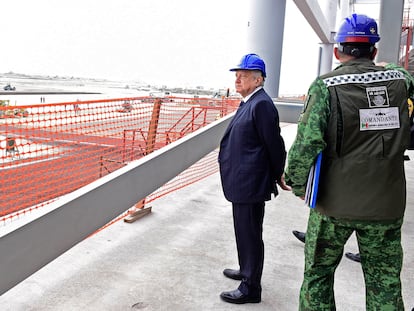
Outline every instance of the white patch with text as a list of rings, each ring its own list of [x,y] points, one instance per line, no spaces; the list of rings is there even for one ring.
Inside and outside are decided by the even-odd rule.
[[[360,131],[373,130],[378,130],[395,129],[400,128],[400,124],[399,111],[398,107],[391,107],[387,108],[359,109],[360,119]]]

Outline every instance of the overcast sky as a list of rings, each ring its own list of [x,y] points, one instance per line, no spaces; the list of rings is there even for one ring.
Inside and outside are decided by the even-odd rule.
[[[64,0],[2,0],[0,26],[2,33],[2,47],[0,51],[0,73],[11,71],[17,73],[102,78],[178,86],[233,87],[234,74],[228,71],[246,51],[247,9],[248,0]],[[316,77],[319,41],[292,1],[287,0],[284,50],[283,54],[280,94],[294,94],[305,93],[309,84]],[[300,51],[306,43],[306,53]],[[292,85],[292,77],[295,77],[295,85]]]

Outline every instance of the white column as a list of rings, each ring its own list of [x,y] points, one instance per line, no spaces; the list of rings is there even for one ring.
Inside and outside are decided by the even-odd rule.
[[[267,77],[265,83],[265,89],[272,98],[278,97],[279,93],[279,87],[281,64],[284,27],[286,0],[250,0],[249,4],[250,6],[249,11],[247,37],[247,53],[256,53],[264,60],[266,65]]]
[[[320,54],[321,52],[320,59],[319,70],[318,75],[324,74],[332,70],[333,58],[333,52],[334,42],[330,43],[322,43],[321,45]],[[335,1],[327,1],[324,10],[324,14],[327,19],[328,24],[329,28],[332,32],[332,40],[334,36],[333,34],[336,30],[337,2]]]
[[[379,34],[381,38],[377,45],[378,49],[377,60],[379,62],[387,62],[398,63],[400,45],[403,14],[404,4],[404,0],[396,0],[390,1],[382,0],[380,7],[380,19],[378,24]]]

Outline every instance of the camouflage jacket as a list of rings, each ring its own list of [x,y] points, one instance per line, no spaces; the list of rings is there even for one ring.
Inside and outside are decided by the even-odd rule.
[[[304,107],[299,119],[298,124],[297,136],[288,154],[288,165],[285,174],[285,180],[292,188],[293,193],[297,196],[304,196],[309,172],[318,154],[326,148],[327,144],[325,137],[325,133],[327,129],[330,115],[330,93],[322,78],[317,78],[311,85],[308,91]],[[414,95],[414,78],[408,71],[394,64],[386,64],[385,69],[395,69],[403,72],[410,98]],[[338,69],[347,64],[342,64],[334,70]]]

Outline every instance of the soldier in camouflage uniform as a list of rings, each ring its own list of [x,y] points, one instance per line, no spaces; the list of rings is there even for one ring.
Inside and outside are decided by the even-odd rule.
[[[373,63],[376,52],[375,44],[379,39],[376,21],[364,15],[353,14],[344,21],[335,38],[338,44],[333,53],[342,64],[331,72],[316,79],[310,87],[304,109],[299,121],[297,136],[288,154],[288,166],[286,172],[286,181],[296,196],[304,197],[309,171],[319,153],[323,153],[316,207],[310,213],[306,235],[304,278],[300,293],[300,310],[335,310],[334,287],[334,273],[341,260],[346,242],[354,231],[358,242],[366,289],[366,310],[404,310],[400,276],[403,254],[401,242],[401,231],[406,201],[406,191],[404,165],[404,153],[408,145],[410,132],[407,99],[413,95],[414,78],[404,69],[391,64],[378,66]]]

